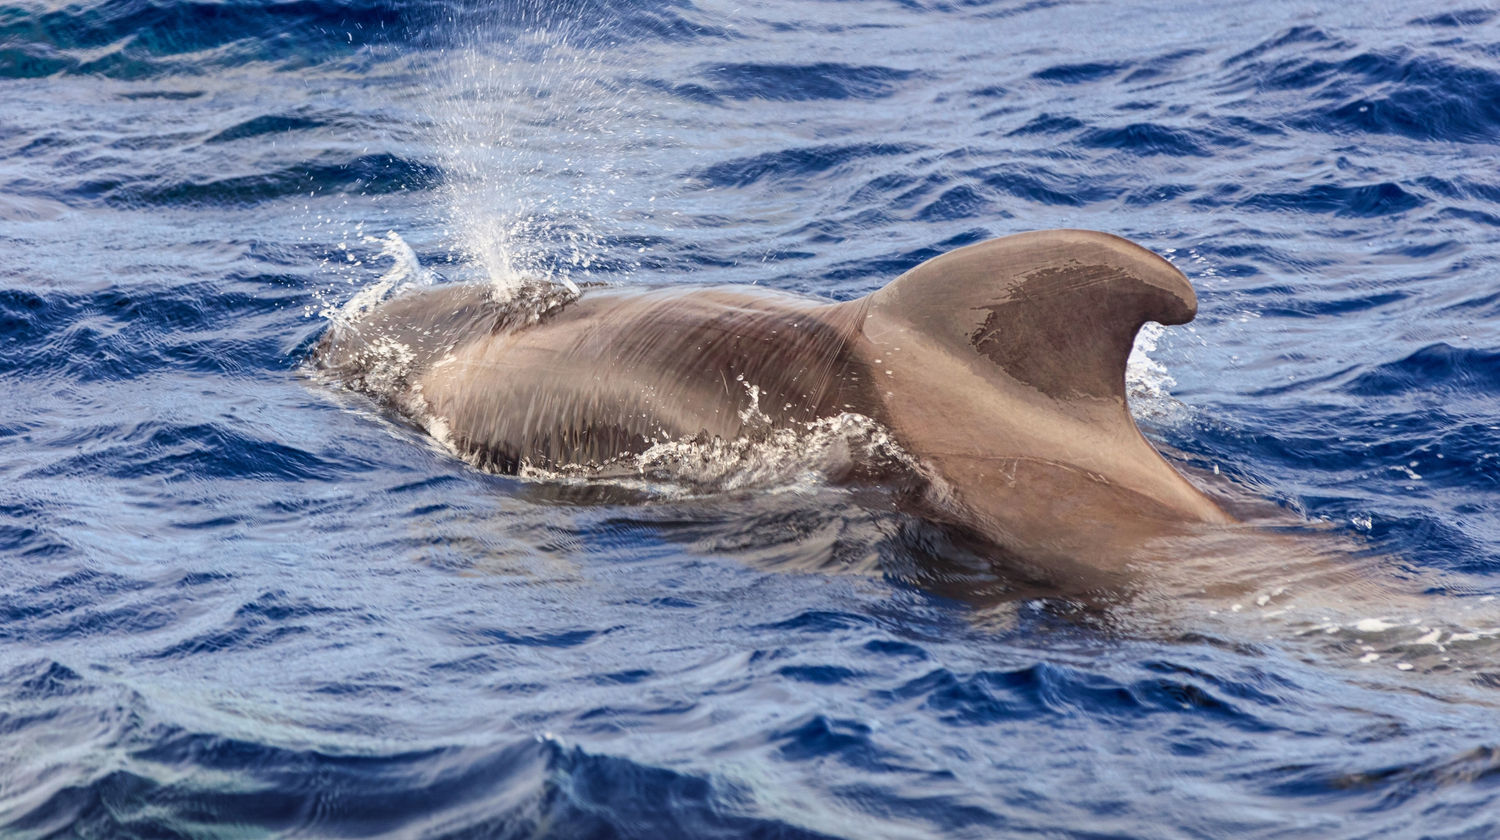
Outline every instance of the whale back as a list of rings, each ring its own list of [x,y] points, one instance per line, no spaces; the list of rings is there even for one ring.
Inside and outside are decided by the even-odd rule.
[[[482,466],[510,473],[522,466],[604,465],[620,456],[640,453],[655,443],[697,437],[733,440],[757,429],[802,424],[871,402],[858,370],[854,370],[845,344],[859,326],[809,299],[748,288],[592,290],[540,326],[477,336],[423,373],[418,383],[428,413],[442,418],[454,448]]]

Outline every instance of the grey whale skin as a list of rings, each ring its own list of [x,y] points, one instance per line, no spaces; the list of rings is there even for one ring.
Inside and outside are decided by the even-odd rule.
[[[1183,324],[1196,314],[1196,296],[1184,275],[1163,258],[1122,238],[1092,231],[1056,230],[1013,235],[964,247],[924,262],[866,298],[835,303],[748,287],[593,290],[537,316],[492,301],[486,285],[438,286],[392,298],[356,321],[331,327],[314,349],[314,363],[348,388],[364,391],[423,424],[483,468],[512,473],[521,465],[600,464],[663,440],[705,436],[735,439],[760,425],[789,426],[853,411],[879,421],[932,479],[911,503],[925,518],[954,526],[1048,578],[1119,568],[1153,540],[1233,520],[1168,464],[1139,432],[1127,408],[1124,373],[1136,333],[1144,323]],[[392,346],[403,348],[399,372],[386,371]]]

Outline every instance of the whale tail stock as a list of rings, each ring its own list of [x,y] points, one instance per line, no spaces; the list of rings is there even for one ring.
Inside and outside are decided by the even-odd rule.
[[[836,306],[863,313],[861,349],[884,397],[885,417],[896,436],[935,469],[941,508],[958,508],[956,521],[976,526],[988,539],[1034,556],[1040,546],[1050,567],[1063,557],[1095,567],[1111,565],[1111,558],[1186,523],[1226,523],[1233,520],[1170,466],[1140,433],[1128,410],[1125,371],[1137,331],[1150,320],[1168,325],[1187,323],[1196,315],[1196,297],[1186,277],[1162,257],[1119,237],[1090,231],[1056,230],[1021,234],[964,247],[928,260],[865,298]]]

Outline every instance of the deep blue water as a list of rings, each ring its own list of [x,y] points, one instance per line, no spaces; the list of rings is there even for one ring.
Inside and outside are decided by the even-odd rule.
[[[478,8],[423,0],[25,0],[0,7],[0,834],[22,837],[1438,837],[1500,837],[1500,345],[1500,12],[1468,3],[826,1],[534,0]],[[1328,580],[1279,582],[1276,569],[1245,560],[1264,601],[1139,597],[1100,617],[1059,603],[979,604],[931,582],[891,534],[906,526],[879,496],[788,472],[745,488],[629,501],[621,493],[479,473],[360,398],[324,387],[302,367],[329,310],[398,269],[448,282],[522,273],[628,285],[733,281],[852,299],[940,251],[996,235],[1058,226],[1107,229],[1169,255],[1199,288],[1200,319],[1166,331],[1137,363],[1137,414],[1148,433],[1202,482],[1285,509],[1295,538],[1332,547]],[[1204,579],[1244,570],[1180,559]],[[1372,576],[1408,596],[1369,592]]]

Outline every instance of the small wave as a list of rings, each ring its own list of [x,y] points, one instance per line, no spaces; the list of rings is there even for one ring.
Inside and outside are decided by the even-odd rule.
[[[1284,299],[1268,304],[1256,311],[1261,316],[1295,318],[1313,318],[1351,314],[1369,310],[1388,308],[1407,301],[1412,297],[1412,293],[1404,291],[1373,292],[1366,294],[1346,295],[1331,299],[1319,296],[1293,294],[1290,290],[1280,290],[1288,293]],[[1293,387],[1304,387],[1314,383],[1310,380],[1299,380]],[[1264,390],[1256,393],[1268,396],[1273,390]]]
[[[994,210],[994,203],[970,185],[959,185],[946,190],[935,199],[922,207],[915,217],[920,222],[942,221],[984,217],[992,218],[1002,215]]]
[[[240,605],[224,623],[212,628],[203,628],[189,636],[144,654],[146,658],[179,661],[186,657],[240,652],[280,643],[295,636],[325,630],[331,616],[337,616],[335,621],[346,624],[359,622],[362,617],[342,608],[323,605],[279,591],[263,592],[257,599]],[[314,620],[323,623],[316,626]]]
[[[874,731],[870,725],[860,721],[836,718],[816,713],[794,727],[770,734],[770,739],[780,744],[778,751],[781,757],[789,761],[822,760],[832,759],[853,768],[870,772],[886,772],[904,770],[897,755],[880,749],[873,737]]]
[[[1346,760],[1310,763],[1294,763],[1277,769],[1278,781],[1267,786],[1266,792],[1275,796],[1337,802],[1344,808],[1363,802],[1362,810],[1390,811],[1412,801],[1450,801],[1453,794],[1493,783],[1500,775],[1500,746],[1480,745],[1459,753],[1439,755],[1383,764],[1363,769],[1350,768]]]
[[[1366,396],[1389,396],[1411,392],[1430,394],[1437,390],[1500,395],[1500,352],[1476,348],[1463,348],[1440,342],[1422,348],[1400,360],[1385,364],[1354,379],[1345,386],[1346,392]]]
[[[1347,186],[1335,184],[1318,184],[1297,192],[1263,193],[1241,200],[1237,205],[1247,209],[1271,212],[1297,212],[1333,215],[1339,217],[1366,218],[1401,214],[1428,204],[1428,199],[1391,181],[1361,186]]]
[[[64,556],[73,552],[74,548],[48,529],[31,524],[12,524],[0,522],[0,549],[13,556],[40,560]]]
[[[1311,26],[1297,26],[1280,33],[1224,61],[1225,66],[1241,65],[1264,56],[1269,53],[1294,45],[1326,45],[1334,42],[1330,35],[1318,28]]]
[[[6,830],[42,834],[61,829],[104,836],[193,836],[212,826],[237,825],[253,831],[292,835],[359,834],[364,836],[493,837],[546,837],[639,836],[718,838],[768,836],[814,840],[822,835],[759,813],[751,792],[727,781],[566,747],[546,735],[498,746],[433,748],[378,755],[288,748],[240,738],[161,727],[147,744],[115,749],[116,758],[106,769],[74,769],[75,782],[53,785],[49,796],[8,817]]]
[[[1092,62],[1091,63],[1059,65],[1036,72],[1032,77],[1037,80],[1062,84],[1077,84],[1098,81],[1114,76],[1131,66],[1125,63]]]
[[[96,0],[40,12],[22,7],[0,8],[0,78],[36,78],[60,73],[97,75],[129,79],[176,73],[191,75],[212,67],[224,67],[255,61],[306,61],[347,54],[361,48],[400,40],[408,31],[409,7],[398,2],[348,3],[331,0],[236,0],[220,3],[185,0]]]
[[[1006,136],[1026,136],[1040,134],[1062,134],[1085,128],[1087,124],[1071,116],[1043,113],[1033,118],[1025,124],[1009,132]]]
[[[1078,142],[1088,147],[1123,150],[1140,156],[1167,155],[1182,157],[1211,157],[1210,148],[1237,145],[1232,139],[1220,134],[1212,138],[1212,143],[1202,142],[1194,138],[1192,132],[1149,123],[1136,123],[1115,129],[1093,129],[1082,134]]]
[[[744,187],[765,180],[782,180],[820,175],[868,159],[906,155],[918,150],[917,146],[896,144],[852,144],[795,148],[717,163],[697,171],[694,176],[707,186],[722,187]]]
[[[236,424],[200,424],[184,425],[150,422],[112,433],[88,447],[88,451],[63,457],[29,472],[28,476],[41,478],[61,476],[98,475],[124,479],[155,477],[176,481],[215,478],[296,481],[323,481],[336,479],[357,466],[256,435]]]
[[[906,704],[918,700],[951,727],[977,727],[1037,718],[1068,717],[1082,712],[1096,719],[1133,719],[1159,714],[1217,718],[1220,722],[1247,731],[1262,731],[1268,728],[1251,710],[1276,702],[1275,698],[1249,685],[1159,662],[1150,667],[1158,674],[1127,683],[1061,665],[1042,662],[1009,670],[984,670],[965,675],[945,668],[934,669],[882,694],[885,703]]]
[[[223,335],[223,325],[274,315],[281,300],[222,288],[212,282],[114,286],[87,294],[39,293],[15,289],[0,290],[0,328],[17,340],[0,349],[0,367],[28,379],[61,375],[73,381],[86,382],[132,379],[172,369],[237,374],[251,367],[273,368],[282,366],[282,350],[277,336]]]
[[[792,101],[862,99],[877,99],[893,95],[901,83],[916,75],[915,71],[879,66],[860,66],[825,62],[805,65],[785,64],[722,64],[700,69],[699,76],[707,80],[714,96],[735,100],[758,99],[770,101]]]
[[[1498,13],[1492,9],[1478,8],[1451,12],[1425,17],[1414,18],[1408,21],[1408,25],[1452,27],[1461,27],[1476,26],[1486,23],[1495,18]]]
[[[67,666],[52,660],[46,660],[34,664],[19,666],[4,675],[6,684],[14,687],[9,693],[9,699],[20,700],[34,700],[46,698],[75,696],[88,690],[82,676]]]
[[[1116,198],[1124,192],[1123,188],[1105,179],[1089,175],[1058,172],[1039,165],[1025,167],[1007,166],[994,171],[975,173],[988,186],[1019,199],[1054,206],[1079,207]]]
[[[69,190],[76,197],[130,207],[146,205],[185,206],[243,206],[312,193],[348,193],[366,196],[430,189],[442,183],[442,171],[431,164],[386,153],[364,155],[345,161],[310,163],[283,167],[275,171],[222,178],[180,181],[158,184],[103,180],[87,181]]]
[[[328,124],[323,120],[299,116],[263,115],[239,123],[207,138],[203,143],[210,144],[221,143],[273,134],[307,130],[321,127]]]
[[[1298,103],[1285,123],[1299,129],[1340,134],[1392,134],[1416,139],[1455,142],[1493,143],[1500,134],[1500,76],[1495,70],[1404,47],[1384,50],[1360,50],[1313,27],[1296,27],[1224,62],[1232,72],[1220,88],[1225,92],[1294,92],[1311,97],[1312,108]]]
[[[1318,93],[1318,99],[1331,103],[1331,108],[1307,110],[1292,123],[1305,129],[1344,133],[1392,134],[1422,140],[1493,143],[1500,139],[1500,73],[1487,68],[1462,65],[1428,55],[1403,51],[1361,53],[1330,67],[1333,82]]]
[[[1453,176],[1445,178],[1429,175],[1416,180],[1420,186],[1448,199],[1470,199],[1490,205],[1500,203],[1500,184],[1479,180],[1473,177]]]
[[[933,244],[913,248],[899,253],[851,261],[838,265],[822,274],[825,280],[845,283],[856,280],[869,284],[863,287],[863,292],[874,291],[889,282],[893,278],[929,259],[960,247],[982,241],[990,237],[989,230],[976,227],[964,231]],[[834,225],[824,220],[808,224],[808,229],[823,230],[831,237],[845,227],[841,225]],[[800,290],[812,294],[818,293],[818,287]]]
[[[1141,63],[1124,78],[1125,83],[1146,82],[1164,78],[1177,71],[1177,65],[1188,59],[1204,54],[1204,50],[1193,48],[1174,51],[1151,58]]]
[[[0,597],[0,627],[8,638],[27,644],[39,645],[113,634],[147,633],[165,627],[175,616],[168,599],[153,594],[149,582],[117,574],[84,570],[58,574],[56,568],[48,568],[39,579],[28,581]]]

